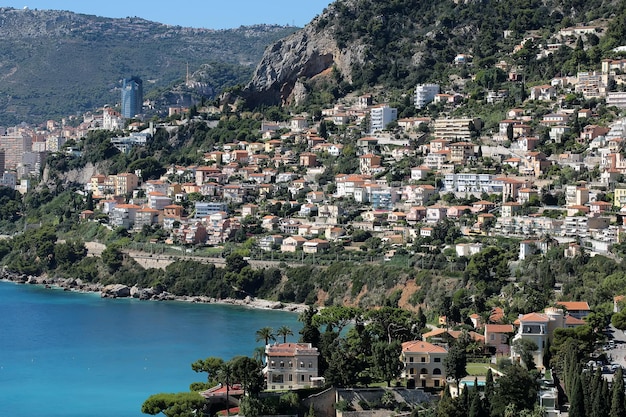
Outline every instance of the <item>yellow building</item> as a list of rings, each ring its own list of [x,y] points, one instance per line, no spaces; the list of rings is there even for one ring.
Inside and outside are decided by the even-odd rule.
[[[626,188],[615,188],[614,193],[614,201],[613,205],[620,208],[626,206]]]
[[[417,340],[402,343],[402,347],[401,360],[404,366],[401,377],[407,381],[407,386],[413,385],[417,387],[428,388],[444,386],[446,380],[445,369],[443,362],[448,353],[444,347],[432,344],[427,342]]]

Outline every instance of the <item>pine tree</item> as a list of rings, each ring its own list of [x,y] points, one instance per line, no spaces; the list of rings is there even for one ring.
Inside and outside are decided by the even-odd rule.
[[[626,415],[625,397],[624,390],[623,374],[621,366],[613,376],[613,381],[611,393],[611,398],[610,417],[622,417]]]

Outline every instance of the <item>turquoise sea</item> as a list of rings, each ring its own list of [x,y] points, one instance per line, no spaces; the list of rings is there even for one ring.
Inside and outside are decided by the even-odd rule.
[[[263,344],[255,341],[255,331],[267,325],[275,329],[283,325],[289,326],[295,334],[287,340],[296,342],[301,325],[297,320],[297,314],[278,311],[254,310],[243,307],[175,302],[149,302],[130,299],[101,299],[98,294],[85,294],[46,289],[39,287],[0,282],[0,415],[14,417],[55,416],[132,417],[145,416],[140,411],[142,402],[153,393],[187,391],[191,382],[204,380],[205,375],[193,372],[189,364],[202,357],[217,356],[229,359],[237,355],[252,355],[255,347]]]

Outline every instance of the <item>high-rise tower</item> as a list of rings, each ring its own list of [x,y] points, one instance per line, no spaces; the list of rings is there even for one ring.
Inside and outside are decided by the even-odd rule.
[[[132,118],[142,113],[143,95],[142,80],[138,77],[131,77],[122,81],[121,100],[121,112],[123,117],[128,118]]]

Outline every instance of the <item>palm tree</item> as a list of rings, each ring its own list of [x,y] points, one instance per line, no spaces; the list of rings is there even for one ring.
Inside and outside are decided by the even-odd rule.
[[[268,345],[270,340],[275,341],[275,336],[271,327],[263,327],[256,332],[256,341],[264,340],[266,346]]]
[[[276,335],[278,336],[282,336],[283,338],[283,343],[286,343],[286,340],[287,336],[292,336],[293,334],[292,330],[287,326],[283,325],[276,331]]]

